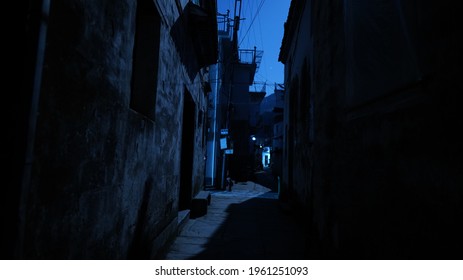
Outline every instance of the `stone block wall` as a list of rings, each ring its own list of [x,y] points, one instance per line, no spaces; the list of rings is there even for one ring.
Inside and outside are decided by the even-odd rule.
[[[289,48],[285,66],[285,81],[287,92],[285,110],[285,143],[282,198],[291,201],[304,217],[307,233],[309,255],[314,258],[395,259],[458,259],[463,245],[459,223],[463,213],[461,208],[463,179],[461,137],[457,129],[462,126],[461,99],[461,87],[458,83],[461,44],[456,40],[458,16],[456,10],[427,1],[420,4],[399,1],[394,3],[359,1],[306,1],[293,34],[287,40]],[[378,13],[376,4],[385,4]],[[404,52],[410,52],[406,59],[402,59]],[[293,1],[293,5],[299,5],[304,1]],[[378,63],[386,57],[385,64]]]
[[[121,259],[130,258],[155,258],[169,239],[175,236],[181,174],[180,169],[182,130],[182,118],[184,94],[191,94],[196,108],[193,148],[192,196],[201,189],[204,178],[204,122],[199,119],[198,112],[206,110],[205,95],[201,86],[203,75],[190,76],[180,59],[179,53],[170,35],[170,30],[181,13],[174,1],[149,1],[145,3],[157,11],[159,19],[159,55],[155,104],[153,117],[148,117],[130,107],[134,41],[136,31],[137,1],[51,1],[43,76],[31,179],[23,196],[22,208],[26,210],[22,217],[19,258]],[[183,43],[188,46],[192,41],[185,32]]]

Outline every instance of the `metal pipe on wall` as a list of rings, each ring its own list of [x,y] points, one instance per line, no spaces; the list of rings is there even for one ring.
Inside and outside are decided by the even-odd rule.
[[[27,132],[27,138],[26,149],[21,187],[20,199],[18,231],[18,238],[16,248],[16,253],[17,257],[21,257],[23,250],[23,244],[25,229],[27,204],[29,192],[33,159],[33,151],[35,140],[36,128],[42,78],[42,74],[44,62],[48,24],[51,0],[43,0],[39,17],[40,19],[37,43],[37,52],[34,72],[32,93],[31,98],[31,102]]]

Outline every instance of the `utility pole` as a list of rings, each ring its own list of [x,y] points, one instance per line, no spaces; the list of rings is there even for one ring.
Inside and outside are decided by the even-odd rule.
[[[231,72],[230,81],[233,81],[234,64],[239,60],[238,51],[238,32],[240,25],[241,18],[241,14],[242,0],[235,0],[234,15],[233,23],[232,51],[232,55]],[[233,89],[232,83],[230,83],[229,88],[228,96],[227,113],[226,128],[229,129],[230,121],[231,115],[230,117],[231,105],[231,96]],[[222,158],[222,175],[221,181],[222,189],[225,181],[225,171],[227,155],[223,151]]]
[[[240,25],[241,17],[241,13],[242,1],[240,0],[235,0],[234,15],[233,35],[233,55],[235,60],[237,61],[238,59],[238,32]]]
[[[237,41],[237,31],[238,33],[241,17],[241,11],[242,1],[240,0],[235,0],[234,19],[234,27],[233,40],[236,41]]]

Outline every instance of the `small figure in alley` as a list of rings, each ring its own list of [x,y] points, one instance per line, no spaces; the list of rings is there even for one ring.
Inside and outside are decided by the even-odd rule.
[[[231,191],[232,190],[233,182],[230,177],[227,177],[226,180],[225,185],[225,189],[226,189],[228,185],[228,191]]]

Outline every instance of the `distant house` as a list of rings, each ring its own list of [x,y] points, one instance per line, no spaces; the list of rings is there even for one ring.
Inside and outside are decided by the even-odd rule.
[[[248,90],[254,81],[254,76],[260,65],[263,53],[264,52],[256,49],[238,49],[236,24],[232,30],[230,24],[231,20],[229,14],[218,14],[219,63],[211,67],[210,79],[213,90],[208,101],[209,113],[208,117],[209,129],[207,138],[206,187],[223,188],[226,177],[230,177],[234,180],[241,181],[246,181],[252,177],[254,157],[254,144],[252,136],[257,121],[258,103],[265,96],[265,92],[255,92]]]
[[[275,177],[281,177],[283,138],[283,119],[284,97],[284,90],[282,85],[276,84],[274,86],[274,92],[266,96],[262,101],[260,105],[260,120],[259,129],[257,134],[260,141],[259,145],[262,146],[262,163],[264,167],[269,167]]]

